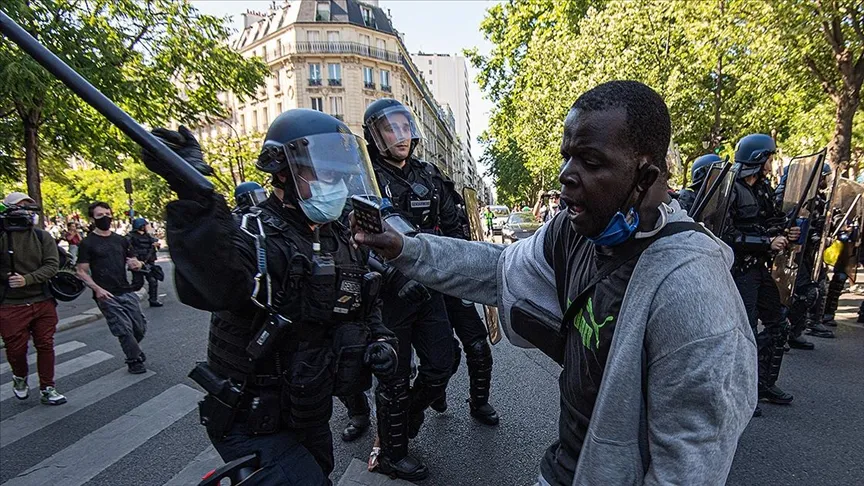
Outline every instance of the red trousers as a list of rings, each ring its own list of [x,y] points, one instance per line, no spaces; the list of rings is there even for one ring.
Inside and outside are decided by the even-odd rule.
[[[14,376],[27,378],[28,374],[27,352],[28,340],[32,336],[37,354],[37,366],[41,390],[49,386],[54,386],[54,367],[55,363],[54,344],[54,335],[58,321],[56,310],[56,305],[53,299],[43,301],[32,304],[12,305],[0,305],[0,333],[5,343],[6,355]]]

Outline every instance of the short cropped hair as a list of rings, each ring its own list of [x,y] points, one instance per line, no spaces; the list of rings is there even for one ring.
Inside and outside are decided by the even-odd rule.
[[[625,141],[633,151],[635,156],[647,156],[650,163],[658,167],[662,173],[667,173],[666,156],[671,138],[671,122],[668,108],[660,95],[645,84],[636,81],[618,80],[601,84],[582,94],[571,107],[571,111],[592,112],[623,108],[626,113]]]

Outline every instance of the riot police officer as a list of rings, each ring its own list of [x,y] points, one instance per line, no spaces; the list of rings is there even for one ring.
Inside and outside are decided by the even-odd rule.
[[[161,268],[156,264],[158,240],[150,234],[150,226],[146,218],[134,218],[132,225],[132,229],[127,238],[137,259],[144,264],[141,270],[132,272],[132,285],[134,290],[142,289],[145,279],[148,285],[149,307],[163,307],[162,303],[158,301],[158,283],[164,276]]]
[[[833,332],[822,325],[821,320],[825,301],[827,274],[821,260],[821,255],[816,255],[825,229],[827,202],[825,192],[828,186],[827,178],[831,173],[830,166],[826,162],[823,166],[819,190],[813,199],[806,202],[811,215],[810,222],[803,243],[801,261],[796,277],[795,290],[788,314],[790,325],[788,343],[791,348],[813,350],[816,346],[801,335],[806,329],[808,334],[815,337],[834,338]],[[789,170],[788,165],[775,194],[780,201]],[[814,267],[819,265],[817,280],[813,280]]]
[[[704,183],[712,166],[718,163],[722,163],[722,159],[713,153],[700,156],[693,161],[691,168],[691,184],[687,187],[678,192],[678,200],[680,207],[689,213],[692,209],[696,196]]]
[[[733,248],[735,260],[732,270],[733,276],[744,303],[751,326],[756,337],[759,361],[759,397],[778,404],[790,404],[794,397],[779,388],[776,384],[782,362],[784,347],[787,336],[787,327],[778,288],[772,277],[770,268],[775,252],[784,251],[790,240],[797,240],[799,231],[796,227],[791,230],[788,239],[784,233],[786,218],[775,203],[772,189],[767,177],[776,147],[775,143],[769,135],[754,134],[743,137],[736,146],[735,159],[738,170],[730,204],[729,222],[722,239]],[[764,325],[764,330],[756,334],[757,321]],[[761,415],[758,405],[753,415]]]
[[[452,372],[454,353],[451,329],[442,295],[431,291],[423,303],[401,291],[407,283],[397,275],[382,289],[383,321],[398,337],[399,367],[394,377],[380,381],[376,393],[378,431],[381,445],[377,471],[412,481],[421,479],[429,475],[425,465],[408,454],[408,439],[416,436],[423,421],[426,409],[443,395]],[[413,114],[397,101],[392,99],[381,99],[369,104],[364,115],[364,134],[382,197],[387,198],[395,210],[422,232],[461,238],[463,234],[451,193],[445,189],[444,182],[432,165],[411,156],[421,138]],[[423,365],[409,390],[411,345]]]
[[[459,340],[454,340],[454,358],[453,373],[455,374],[461,360],[460,341],[465,353],[469,377],[469,406],[471,416],[481,423],[492,426],[499,424],[499,416],[489,401],[493,360],[491,349],[487,339],[487,330],[474,304],[446,294],[444,298],[449,320]],[[462,230],[462,239],[470,240],[470,225],[465,207],[465,202],[452,181],[439,173],[456,204],[457,212]],[[430,404],[437,412],[442,413],[447,409],[446,395]],[[421,369],[425,364],[421,362]]]
[[[240,215],[257,210],[257,207],[267,199],[267,192],[261,185],[253,181],[247,181],[240,184],[235,188],[234,193],[235,208],[231,211]]]
[[[326,485],[334,464],[329,422],[332,412],[332,396],[359,393],[371,386],[370,369],[383,378],[396,369],[394,336],[382,325],[376,287],[380,276],[367,270],[367,255],[352,246],[347,228],[337,221],[349,196],[377,194],[363,143],[340,121],[319,111],[296,109],[280,114],[269,127],[256,168],[272,175],[272,196],[241,218],[231,214],[222,196],[194,194],[146,153],[144,162],[167,180],[180,199],[167,205],[168,238],[175,266],[178,297],[188,305],[212,312],[206,364],[200,362],[190,376],[208,392],[198,409],[214,446],[226,462],[257,452],[262,468],[253,478],[253,484]],[[158,128],[154,134],[166,140],[175,151],[199,170],[206,169],[198,142],[183,126],[178,133]]]

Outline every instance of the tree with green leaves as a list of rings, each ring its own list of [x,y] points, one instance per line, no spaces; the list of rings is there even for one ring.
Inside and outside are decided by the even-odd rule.
[[[770,20],[786,53],[799,75],[804,74],[811,83],[818,85],[827,97],[833,110],[833,128],[828,146],[828,160],[834,168],[847,166],[851,159],[854,118],[860,107],[862,82],[864,84],[864,4],[859,0],[819,0],[813,1],[791,0],[778,0],[771,3],[773,15]]]
[[[228,45],[227,19],[200,14],[187,0],[6,0],[2,8],[13,19],[138,121],[149,126],[162,126],[176,122],[193,126],[206,117],[225,117],[225,109],[217,97],[220,92],[234,92],[241,98],[252,96],[269,72],[265,64],[257,58],[246,59]],[[31,58],[6,39],[0,39],[0,175],[13,178],[25,168],[28,194],[41,204],[41,159],[50,159],[61,165],[76,157],[106,169],[115,170],[131,156],[137,156],[139,148],[93,109],[76,97]]]

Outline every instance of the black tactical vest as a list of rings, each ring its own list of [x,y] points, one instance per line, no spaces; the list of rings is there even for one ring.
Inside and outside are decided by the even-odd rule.
[[[439,216],[440,196],[438,185],[434,183],[435,174],[433,169],[429,163],[412,158],[405,162],[409,170],[406,178],[404,171],[390,166],[385,161],[376,161],[374,167],[380,190],[383,197],[389,198],[393,207],[399,211],[401,215],[424,232],[432,232],[439,226]]]

